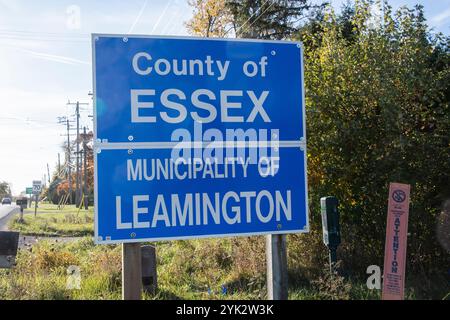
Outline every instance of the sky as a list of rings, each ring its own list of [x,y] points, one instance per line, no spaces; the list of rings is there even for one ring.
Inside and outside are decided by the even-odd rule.
[[[0,133],[2,148],[0,152],[0,181],[11,182],[13,194],[17,195],[31,185],[33,180],[42,180],[47,172],[48,163],[51,175],[56,168],[59,152],[63,164],[65,155],[61,145],[65,140],[66,126],[58,123],[57,116],[67,116],[74,121],[74,106],[67,103],[78,101],[89,104],[81,107],[81,126],[92,129],[92,100],[88,93],[92,91],[91,52],[90,33],[146,34],[153,35],[188,35],[183,23],[191,18],[192,10],[185,0],[132,0],[124,1],[114,0],[102,1],[72,0],[68,1],[60,0],[0,0]],[[391,0],[394,9],[402,5],[424,4],[429,25],[435,30],[448,35],[450,30],[450,0],[415,1],[411,0]],[[347,0],[332,0],[332,5],[338,8]]]

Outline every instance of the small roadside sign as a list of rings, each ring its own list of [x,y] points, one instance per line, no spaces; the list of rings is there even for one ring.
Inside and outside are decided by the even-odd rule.
[[[398,183],[390,183],[389,192],[385,249],[382,300],[404,300],[405,273],[406,261],[407,235],[410,197],[410,185]]]
[[[33,187],[27,187],[26,190],[26,194],[29,195],[33,194]]]
[[[33,180],[32,187],[32,193],[36,195],[41,193],[42,189],[42,182],[37,180],[35,180],[34,182]]]

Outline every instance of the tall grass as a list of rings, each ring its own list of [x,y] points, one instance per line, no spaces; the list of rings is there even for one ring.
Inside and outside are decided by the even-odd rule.
[[[158,290],[156,296],[144,295],[146,299],[266,299],[264,245],[264,239],[260,237],[251,238],[235,238],[165,242],[157,243]],[[41,241],[29,249],[20,250],[17,257],[17,265],[12,270],[0,270],[0,300],[5,299],[121,299],[121,247],[113,245],[95,246],[91,237],[86,237],[79,240],[67,243],[58,243]],[[360,300],[373,299],[380,299],[380,291],[367,289],[364,277],[352,278],[341,276],[329,276],[327,264],[318,270],[316,275],[307,279],[294,269],[303,269],[299,266],[295,266],[291,258],[289,262],[290,274],[290,299],[356,299]],[[448,283],[435,281],[436,291],[427,295],[419,292],[414,284],[415,277],[408,275],[406,299],[426,299],[435,298],[442,299],[448,291]],[[68,271],[69,266],[78,266],[81,276],[80,289],[71,289],[67,287]]]
[[[232,238],[161,242],[157,243],[158,289],[156,296],[145,295],[145,299],[266,299],[266,286],[265,237],[240,237]],[[17,257],[17,264],[13,270],[0,270],[0,299],[121,299],[121,247],[114,245],[94,245],[92,237],[84,237],[79,240],[63,243],[41,241],[32,247],[20,250]],[[343,264],[341,276],[329,277],[327,263],[327,251],[321,242],[319,235],[313,230],[309,235],[288,235],[288,259],[290,299],[380,299],[380,290],[368,290],[365,282],[367,278],[366,270],[353,270],[349,273]],[[76,214],[67,210],[62,212],[47,212],[36,217],[29,215],[25,217],[25,223],[20,224],[21,232],[58,235],[83,235],[82,229],[86,226],[92,230],[92,212]],[[441,299],[448,295],[450,288],[448,278],[442,275],[433,276],[408,274],[406,299]],[[81,289],[67,289],[68,270],[69,266],[78,266],[81,276]]]
[[[66,236],[71,237],[79,237],[93,235],[94,231],[93,229],[94,219],[92,210],[88,211],[80,211],[79,213],[75,210],[65,210],[61,212],[47,209],[43,212],[39,212],[36,217],[34,214],[25,214],[21,222],[18,217],[11,220],[8,225],[9,229],[17,231],[24,235],[45,236],[51,237],[56,236],[62,237]]]

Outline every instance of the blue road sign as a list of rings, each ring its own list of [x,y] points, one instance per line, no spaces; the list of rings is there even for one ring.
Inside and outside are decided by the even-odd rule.
[[[127,142],[170,141],[173,130],[180,127],[192,130],[196,119],[201,120],[204,129],[214,128],[222,130],[240,128],[281,129],[279,140],[300,140],[303,136],[303,89],[301,73],[302,64],[300,43],[292,42],[218,40],[180,38],[131,37],[94,35],[94,77],[96,101],[96,122],[97,138],[111,142]]]
[[[298,42],[224,39],[209,39],[93,34],[93,42],[95,166],[95,237],[97,243],[136,242],[207,237],[302,232],[308,232],[305,119],[303,77],[302,46]]]

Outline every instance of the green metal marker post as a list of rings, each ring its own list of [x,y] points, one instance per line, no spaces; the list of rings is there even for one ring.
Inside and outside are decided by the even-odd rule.
[[[330,196],[322,197],[320,201],[321,203],[321,211],[323,231],[323,243],[327,246],[329,250],[329,254],[330,272],[332,275],[336,273],[337,253],[336,255],[337,248],[341,242],[340,224],[339,221],[340,217],[338,207],[338,201],[336,197]]]

